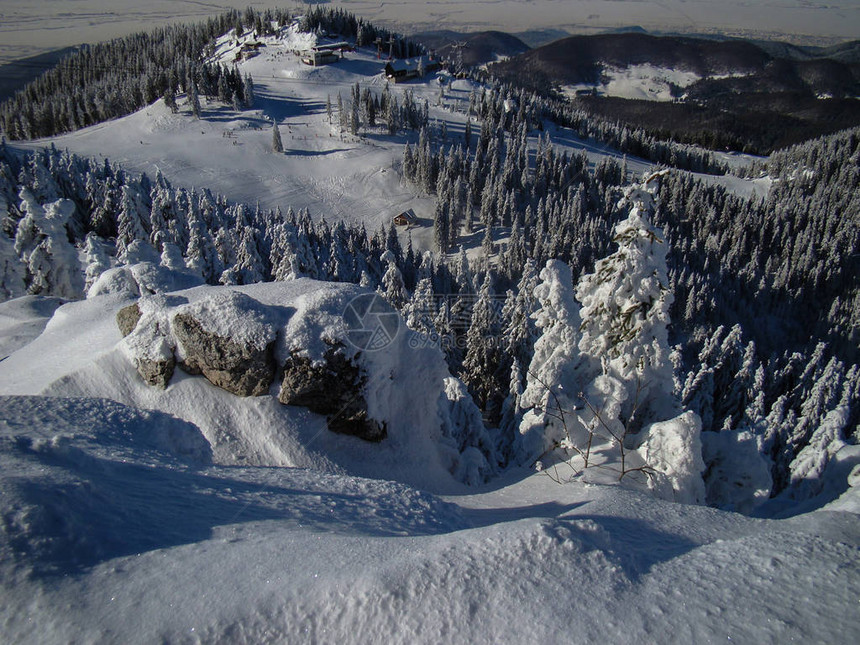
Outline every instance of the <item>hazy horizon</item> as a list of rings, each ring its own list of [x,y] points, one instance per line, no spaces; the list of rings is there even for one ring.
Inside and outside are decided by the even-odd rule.
[[[620,27],[639,26],[652,31],[670,31],[716,33],[757,38],[784,39],[800,44],[824,44],[856,38],[860,32],[860,0],[727,0],[723,2],[689,2],[685,0],[535,0],[492,0],[459,2],[440,0],[431,3],[415,0],[395,0],[382,3],[369,0],[343,0],[317,3],[340,7],[373,21],[404,33],[438,29],[473,31],[492,29],[511,32],[541,29],[558,29],[573,33],[592,33]],[[10,61],[77,44],[97,42],[170,23],[196,21],[231,8],[301,7],[304,3],[243,0],[217,0],[211,3],[192,0],[43,0],[37,4],[30,0],[0,0],[0,61]]]

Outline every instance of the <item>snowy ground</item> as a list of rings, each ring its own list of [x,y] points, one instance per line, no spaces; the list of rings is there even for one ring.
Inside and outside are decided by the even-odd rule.
[[[110,401],[13,397],[0,399],[3,509],[0,629],[6,642],[387,642],[614,642],[855,643],[860,633],[859,521],[856,515],[823,511],[783,521],[755,520],[711,509],[666,503],[614,487],[559,485],[544,476],[515,473],[489,490],[441,498],[397,484],[293,469],[207,466],[192,426],[158,414],[132,410]],[[169,427],[169,438],[141,439]]]
[[[575,97],[578,92],[594,92],[601,96],[617,97],[621,98],[667,102],[682,97],[678,95],[673,95],[673,85],[679,92],[701,79],[698,75],[692,72],[659,67],[649,64],[640,64],[621,69],[611,68],[602,69],[601,84],[580,84],[565,86],[564,91],[568,96]]]
[[[178,373],[165,392],[144,385],[122,346],[114,315],[129,299],[120,292],[63,305],[48,319],[57,302],[33,297],[5,303],[0,320],[0,343],[12,354],[0,362],[0,629],[3,642],[380,642],[393,643],[614,642],[855,643],[860,635],[860,520],[854,493],[821,510],[784,520],[761,520],[707,508],[669,503],[617,485],[559,484],[546,475],[515,470],[483,487],[467,488],[436,465],[431,444],[420,443],[421,453],[388,440],[376,445],[330,433],[319,415],[274,403],[271,397],[240,399],[194,377]],[[301,303],[336,313],[353,286],[300,281],[240,288],[262,303],[278,303],[288,311],[303,311]],[[172,294],[165,302],[195,301],[223,288],[204,287]],[[413,386],[417,398],[432,385],[429,380]],[[414,415],[415,433],[427,424]]]

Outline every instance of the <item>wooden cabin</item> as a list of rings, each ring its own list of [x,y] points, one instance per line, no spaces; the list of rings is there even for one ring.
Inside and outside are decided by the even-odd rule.
[[[329,50],[310,50],[302,53],[301,58],[302,62],[308,65],[316,67],[317,66],[329,64],[337,62],[339,59],[338,55],[335,51]]]
[[[395,225],[400,226],[406,226],[413,225],[417,223],[417,218],[413,210],[410,209],[395,216],[393,220]]]
[[[423,66],[424,73],[428,74],[441,68],[440,62],[429,56],[422,56],[414,59],[399,59],[390,61],[385,65],[384,72],[385,76],[396,83],[403,82],[418,77],[419,73],[419,68]]]

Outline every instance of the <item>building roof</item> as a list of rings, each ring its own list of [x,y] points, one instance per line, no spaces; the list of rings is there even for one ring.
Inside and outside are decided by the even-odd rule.
[[[394,72],[418,72],[419,61],[423,61],[424,68],[428,69],[439,65],[438,61],[432,59],[428,56],[424,55],[413,59],[398,59],[390,61],[386,64],[386,70]]]

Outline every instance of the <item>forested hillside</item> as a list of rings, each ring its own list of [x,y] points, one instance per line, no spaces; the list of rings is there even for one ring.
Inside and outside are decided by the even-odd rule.
[[[110,265],[148,261],[182,271],[212,284],[243,284],[302,276],[361,283],[379,288],[414,328],[445,349],[452,372],[460,374],[494,425],[500,425],[498,440],[503,465],[514,453],[515,428],[526,411],[518,403],[540,333],[532,317],[542,306],[536,294],[540,269],[550,258],[566,261],[573,279],[594,270],[595,261],[614,251],[613,224],[622,215],[622,167],[609,161],[591,172],[580,158],[557,157],[550,146],[542,148],[534,173],[519,171],[517,138],[487,127],[474,152],[453,147],[428,156],[429,142],[406,152],[405,171],[412,178],[435,179],[439,244],[452,244],[451,231],[510,226],[510,237],[500,244],[485,236],[481,259],[470,263],[463,252],[433,257],[402,248],[392,227],[369,234],[361,227],[315,223],[307,213],[271,212],[228,202],[210,193],[173,189],[166,178],[130,177],[120,167],[92,163],[52,149],[21,159],[3,149],[1,193],[9,214],[3,219],[3,292],[7,298],[27,292],[79,299]],[[809,495],[819,492],[802,482],[819,475],[833,441],[849,441],[858,421],[857,323],[858,319],[857,228],[858,132],[847,132],[775,156],[770,169],[778,178],[768,201],[743,200],[677,172],[662,176],[653,223],[663,228],[668,254],[670,341],[676,347],[675,396],[702,417],[704,431],[719,433],[719,442],[739,441],[770,464],[770,495],[797,488]],[[810,444],[815,455],[816,470],[800,470],[797,461]],[[736,496],[714,488],[711,503],[736,504]],[[86,273],[79,273],[75,244],[87,257]],[[725,459],[724,450],[712,449],[711,466]]]
[[[433,203],[434,252],[418,253],[400,238],[393,224],[368,232],[362,223],[326,222],[327,213],[264,208],[231,201],[209,189],[175,188],[164,174],[136,175],[106,161],[96,163],[50,147],[25,155],[5,145],[0,150],[0,296],[6,300],[26,293],[76,299],[104,292],[99,278],[112,267],[144,263],[157,273],[159,266],[184,276],[188,284],[241,285],[300,277],[359,284],[379,290],[426,343],[442,348],[451,373],[461,378],[495,434],[495,445],[483,455],[497,468],[535,464],[552,453],[591,455],[573,440],[566,419],[576,418],[594,433],[603,427],[622,456],[655,424],[671,422],[653,432],[698,434],[686,413],[701,418],[702,450],[685,440],[695,459],[704,458],[706,492],[684,498],[752,512],[768,498],[798,501],[825,494],[825,471],[841,447],[856,442],[860,417],[860,270],[860,191],[860,130],[848,130],[779,152],[746,172],[771,178],[768,198],[743,197],[679,169],[726,170],[710,152],[653,139],[646,132],[603,121],[516,87],[470,86],[462,136],[448,136],[446,123],[430,122],[428,101],[356,84],[348,97],[338,96],[337,122],[329,98],[327,126],[356,137],[363,131],[382,137],[418,129],[392,168]],[[558,125],[571,126],[583,137],[672,165],[640,181],[620,156],[603,156],[595,164],[583,153],[560,152],[546,130]],[[245,101],[252,86],[234,70],[203,64],[188,86],[193,111],[195,85],[215,89],[221,101]],[[304,28],[339,33],[372,43],[373,29],[342,12],[314,9],[302,19]],[[251,14],[206,29],[244,30],[286,17]],[[272,146],[278,154],[279,130],[275,122]],[[200,46],[210,32],[201,27]]]
[[[131,113],[163,97],[168,105],[175,105],[175,94],[202,95],[220,99],[228,104],[249,105],[253,96],[246,96],[246,82],[230,67],[207,63],[216,38],[233,29],[236,36],[251,31],[259,36],[270,34],[300,18],[303,30],[338,34],[368,44],[380,37],[390,42],[394,56],[414,55],[421,50],[418,45],[385,29],[378,28],[342,11],[316,7],[305,14],[294,15],[285,10],[268,10],[259,13],[250,7],[241,13],[232,10],[200,24],[171,26],[82,48],[62,59],[58,64],[0,105],[0,129],[10,139],[34,139],[72,131]]]

